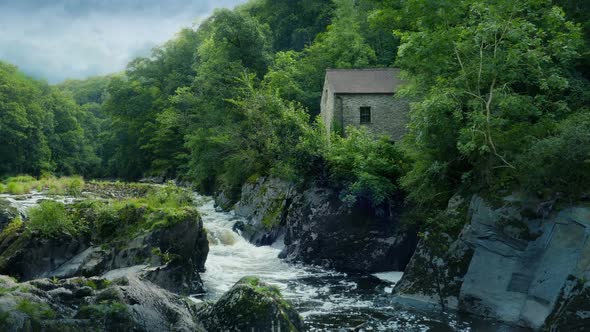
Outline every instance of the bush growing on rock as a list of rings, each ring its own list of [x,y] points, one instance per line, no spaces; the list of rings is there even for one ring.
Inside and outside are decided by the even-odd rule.
[[[37,207],[32,208],[29,212],[29,220],[26,225],[30,230],[38,233],[45,237],[56,237],[63,233],[75,234],[77,230],[76,226],[68,214],[65,205],[62,203],[51,201],[44,201]]]
[[[353,205],[358,198],[364,198],[376,205],[383,203],[393,195],[398,188],[397,181],[404,173],[405,158],[393,143],[384,137],[377,139],[364,128],[358,129],[351,127],[347,129],[347,137],[334,136],[327,153],[327,157],[330,180],[333,186],[342,190],[340,195],[343,201]]]

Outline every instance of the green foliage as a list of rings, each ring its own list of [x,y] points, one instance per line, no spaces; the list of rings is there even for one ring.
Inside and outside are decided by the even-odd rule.
[[[327,154],[327,158],[330,180],[334,187],[342,188],[341,199],[352,206],[360,198],[366,199],[374,205],[378,205],[385,202],[396,193],[398,186],[397,181],[404,173],[407,162],[402,154],[393,143],[386,138],[375,139],[365,128],[357,129],[350,127],[346,129],[347,137],[333,136],[331,144]]]
[[[22,220],[20,216],[15,218],[4,228],[0,234],[0,242],[7,238],[8,237],[13,235],[22,230],[24,225]]]
[[[531,144],[530,149],[520,156],[516,162],[519,173],[518,177],[523,186],[531,190],[542,191],[548,189],[556,190],[567,194],[574,198],[584,193],[590,186],[590,112],[584,111],[573,115],[560,123],[554,135],[538,140]]]
[[[63,203],[51,201],[42,201],[38,207],[31,208],[29,212],[29,219],[26,225],[28,229],[39,234],[44,237],[59,237],[60,235],[65,233],[74,234],[77,230],[72,220],[68,214]]]
[[[0,164],[0,175],[6,175],[24,173],[37,175],[49,171],[61,174],[88,174],[97,164],[96,150],[82,125],[91,120],[93,115],[88,113],[73,101],[71,96],[63,93],[58,89],[27,77],[12,66],[0,62],[0,115]]]
[[[85,184],[83,178],[79,176],[63,177],[59,178],[48,175],[44,175],[38,180],[30,176],[20,176],[8,178],[3,182],[7,184],[1,188],[0,193],[4,192],[18,195],[28,193],[34,190],[41,192],[45,192],[51,195],[66,195],[79,196],[83,191]]]
[[[39,322],[46,319],[52,319],[56,317],[56,312],[47,304],[43,303],[39,303],[28,301],[30,300],[23,299],[17,304],[16,309],[17,310],[28,315],[30,319],[34,322]]]
[[[582,40],[579,28],[565,18],[563,11],[546,1],[474,1],[454,0],[424,3],[416,1],[401,2],[392,14],[403,28],[396,32],[401,39],[397,62],[406,72],[412,83],[407,92],[423,99],[413,106],[410,133],[406,138],[406,151],[416,160],[416,164],[405,178],[403,182],[413,201],[443,208],[450,197],[461,186],[477,190],[507,189],[520,182],[524,169],[520,160],[528,153],[537,141],[553,136],[559,123],[573,113],[584,112],[590,96],[587,92],[588,83],[572,71],[580,54]],[[535,153],[546,148],[538,145]]]
[[[99,327],[100,330],[121,331],[132,329],[133,325],[133,320],[126,305],[115,300],[105,300],[98,303],[81,306],[75,317],[79,319],[86,319],[91,321],[94,325]]]
[[[154,186],[142,197],[137,196],[129,198],[114,200],[88,200],[77,203],[68,209],[70,219],[76,221],[76,228],[89,233],[97,243],[110,243],[119,240],[128,241],[139,233],[159,228],[167,228],[184,221],[190,221],[197,222],[198,214],[192,203],[192,193],[188,190],[170,184],[166,186]]]

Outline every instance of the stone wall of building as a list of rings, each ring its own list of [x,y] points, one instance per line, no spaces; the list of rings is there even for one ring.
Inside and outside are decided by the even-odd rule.
[[[338,94],[335,99],[341,98],[343,115],[342,118],[343,122],[342,127],[353,126],[357,127],[364,126],[377,135],[388,135],[395,141],[400,140],[407,131],[406,127],[409,120],[409,104],[408,100],[395,98],[390,94]],[[371,123],[367,124],[360,124],[360,107],[371,107]],[[337,119],[341,107],[336,107],[336,110],[331,110]]]
[[[328,135],[333,131],[335,125],[334,121],[335,111],[335,101],[334,94],[329,85],[329,84],[325,83],[322,97],[321,106],[321,116],[323,121],[326,128],[326,132]]]

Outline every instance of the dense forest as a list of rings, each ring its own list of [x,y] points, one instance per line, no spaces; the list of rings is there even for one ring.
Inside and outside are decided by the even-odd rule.
[[[590,3],[582,0],[573,1],[525,0],[521,1],[455,0],[436,1],[400,0],[253,0],[232,10],[220,9],[194,29],[184,29],[164,45],[154,49],[151,56],[133,60],[122,73],[80,81],[71,80],[55,86],[27,77],[11,64],[0,63],[0,177],[21,174],[81,175],[91,178],[116,178],[135,180],[148,175],[187,180],[206,193],[223,190],[237,196],[242,184],[261,175],[271,175],[301,183],[314,182],[340,189],[342,200],[352,203],[361,198],[377,205],[402,194],[410,204],[435,210],[445,206],[450,197],[459,190],[486,191],[499,194],[521,186],[538,193],[559,192],[565,197],[578,196],[590,183]],[[375,138],[363,130],[352,130],[348,136],[327,138],[317,117],[326,68],[400,67],[409,83],[400,94],[413,100],[409,133],[401,144],[392,144],[385,138]]]

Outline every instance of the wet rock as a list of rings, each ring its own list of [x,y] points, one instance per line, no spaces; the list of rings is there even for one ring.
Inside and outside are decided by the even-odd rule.
[[[572,292],[567,291],[570,278],[586,281],[590,274],[590,207],[581,202],[555,210],[548,209],[546,202],[524,195],[515,194],[493,204],[475,195],[470,202],[468,217],[469,222],[458,237],[448,239],[449,254],[433,255],[431,249],[421,242],[395,292],[402,299],[424,300],[435,303],[442,298],[462,311],[527,327],[538,329],[548,322],[561,324],[565,321],[559,317],[568,311],[562,309],[567,301],[559,298],[577,298],[584,295],[571,296]],[[569,312],[578,312],[577,308]]]
[[[549,331],[590,331],[590,284],[586,281],[574,277],[570,277],[562,291],[555,307],[553,311],[545,323],[544,330]]]
[[[234,230],[238,231],[250,242],[258,246],[269,245],[273,243],[284,234],[284,227],[286,223],[286,216],[289,210],[293,196],[297,194],[294,185],[285,181],[270,177],[261,177],[257,179],[252,179],[243,186],[240,200],[235,206],[235,214],[246,219],[245,223],[237,224]]]
[[[0,232],[3,230],[6,225],[13,219],[20,215],[19,214],[18,210],[14,207],[13,207],[9,201],[3,198],[0,198]]]
[[[375,209],[370,206],[360,204],[351,208],[343,204],[333,191],[321,188],[312,188],[293,198],[289,212],[286,216],[286,224],[285,247],[280,256],[288,260],[323,266],[346,272],[377,272],[397,270],[402,271],[408,263],[416,245],[415,230],[402,228],[399,224],[395,210],[388,206]]]
[[[28,280],[50,276],[51,272],[58,269],[61,266],[69,261],[79,253],[87,249],[89,245],[89,239],[82,236],[72,236],[65,233],[56,238],[42,238],[35,233],[17,231],[0,239],[0,274],[6,274],[17,278],[20,280]]]
[[[379,272],[403,269],[409,260],[416,245],[415,231],[408,229],[403,229],[398,225],[395,209],[389,206],[384,206],[376,209],[361,203],[351,209],[342,203],[334,191],[322,188],[312,188],[302,192],[288,182],[269,177],[262,177],[244,184],[240,200],[235,207],[235,214],[247,220],[235,223],[234,230],[255,245],[270,245],[284,238],[285,248],[280,257],[288,260],[323,266],[343,271]]]
[[[235,200],[231,198],[229,193],[226,191],[220,190],[215,196],[215,206],[220,209],[226,211],[232,210],[236,202]]]
[[[255,332],[278,331],[304,331],[303,320],[287,301],[283,299],[278,289],[262,282],[254,277],[244,277],[237,283],[213,305],[199,314],[205,327],[210,331],[251,331]]]
[[[155,269],[146,269],[144,277],[171,291],[187,295],[203,291],[199,273],[203,271],[208,252],[208,243],[201,219],[196,210],[186,214],[184,218],[164,227],[158,227],[145,231],[130,239],[121,239],[104,246],[93,246],[90,236],[72,236],[65,233],[56,238],[44,238],[33,232],[25,232],[21,229],[0,238],[0,273],[16,277],[20,280],[27,280],[50,277],[67,278],[75,276],[98,276],[111,270],[140,265],[155,267]]]
[[[100,278],[78,278],[54,281],[46,279],[42,279],[24,283],[18,283],[5,276],[0,276],[0,287],[5,290],[0,298],[0,330],[5,331],[171,331],[205,331],[194,315],[199,309],[196,304],[179,296],[166,291],[151,283],[134,277],[127,278],[124,283],[112,283]]]

